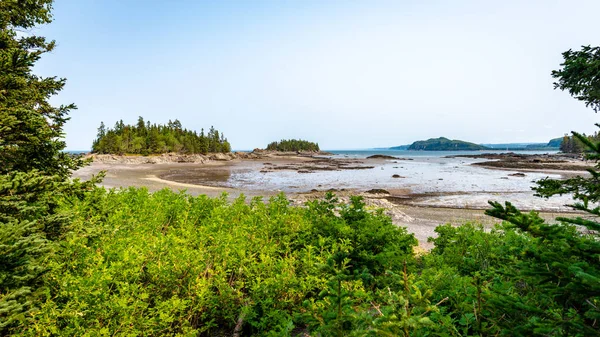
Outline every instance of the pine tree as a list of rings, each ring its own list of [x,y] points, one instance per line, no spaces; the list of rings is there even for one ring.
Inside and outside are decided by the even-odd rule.
[[[27,313],[34,309],[34,300],[42,285],[41,276],[46,269],[44,256],[52,251],[52,242],[62,235],[69,216],[58,212],[58,198],[62,195],[90,187],[95,181],[85,185],[69,182],[70,172],[86,164],[81,160],[72,158],[64,152],[63,129],[69,111],[75,108],[73,104],[55,107],[48,102],[49,98],[61,90],[65,84],[65,79],[43,78],[35,75],[32,70],[35,63],[43,54],[53,50],[56,42],[25,33],[38,24],[45,24],[51,21],[51,0],[13,0],[0,2],[0,335],[8,334],[10,328],[25,318]]]
[[[222,133],[211,127],[210,137],[206,137],[202,131],[200,137],[195,131],[183,129],[181,122],[177,119],[173,121],[169,120],[166,125],[145,123],[140,116],[136,125],[126,125],[121,121],[116,122],[114,128],[106,128],[102,121],[98,131],[97,137],[92,143],[92,153],[109,154],[156,154],[170,152],[194,154],[198,153],[219,152],[231,152],[231,147]]]
[[[575,209],[587,213],[587,217],[558,217],[559,224],[548,224],[534,212],[523,214],[509,203],[504,206],[494,202],[489,203],[494,207],[486,214],[508,221],[537,240],[535,245],[522,253],[524,257],[521,263],[515,268],[524,282],[539,289],[538,298],[544,300],[538,303],[552,303],[552,307],[541,310],[537,304],[527,303],[521,298],[499,301],[499,306],[507,312],[519,311],[519,316],[525,318],[518,324],[510,324],[510,330],[530,335],[599,336],[598,324],[600,320],[600,264],[598,260],[600,253],[600,180],[600,143],[574,131],[573,136],[568,139],[574,143],[565,145],[565,150],[570,151],[576,142],[580,142],[588,149],[587,158],[596,162],[596,167],[589,169],[590,177],[577,177],[564,180],[544,179],[538,182],[534,189],[537,195],[546,198],[554,195],[571,194],[576,202],[570,206]],[[584,46],[581,51],[568,51],[563,53],[564,61],[561,69],[551,73],[557,80],[554,87],[564,90],[596,111],[600,110],[600,48]]]

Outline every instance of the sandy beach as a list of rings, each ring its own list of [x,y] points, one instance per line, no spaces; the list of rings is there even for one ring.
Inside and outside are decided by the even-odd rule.
[[[435,236],[434,227],[446,223],[457,225],[467,222],[473,222],[491,226],[499,221],[484,214],[488,200],[511,201],[524,210],[536,209],[545,219],[552,220],[558,215],[572,212],[565,204],[569,202],[568,196],[548,201],[534,197],[530,188],[535,180],[548,176],[560,179],[578,173],[571,171],[540,167],[534,169],[527,167],[522,170],[478,164],[489,159],[483,158],[444,158],[440,157],[408,158],[338,158],[334,157],[285,155],[221,160],[207,160],[200,163],[178,162],[147,163],[139,164],[114,160],[98,160],[74,173],[73,178],[87,179],[101,171],[107,172],[102,185],[108,188],[116,188],[134,186],[147,188],[152,191],[168,188],[196,195],[218,196],[225,192],[232,198],[240,196],[271,196],[284,192],[293,204],[300,205],[309,200],[322,197],[328,191],[334,192],[342,201],[348,200],[351,195],[362,195],[369,207],[384,209],[396,225],[407,227],[410,233],[414,233],[424,249],[432,248],[426,238]]]

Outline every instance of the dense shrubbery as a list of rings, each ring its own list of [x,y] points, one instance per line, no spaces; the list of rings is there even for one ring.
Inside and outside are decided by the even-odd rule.
[[[272,142],[267,146],[266,150],[273,151],[284,151],[282,152],[291,151],[307,151],[316,152],[320,151],[318,143],[315,143],[303,140],[289,139],[291,140],[282,140],[278,142]]]
[[[158,335],[172,334],[199,335],[232,334],[236,328],[241,335],[290,336],[303,332],[325,336],[465,336],[498,335],[590,336],[599,334],[595,326],[600,302],[596,280],[598,276],[598,244],[594,235],[578,233],[573,225],[545,225],[535,213],[521,214],[511,208],[498,215],[521,225],[504,224],[490,231],[476,225],[440,226],[433,251],[417,258],[412,253],[416,240],[379,211],[367,209],[359,197],[353,198],[350,204],[339,204],[333,195],[300,207],[291,207],[283,194],[266,203],[258,197],[248,201],[241,197],[231,203],[223,198],[197,197],[165,190],[151,194],[146,189],[130,189],[117,191],[93,190],[83,198],[67,197],[62,205],[75,215],[58,252],[48,257],[49,270],[43,277],[44,291],[38,295],[39,307],[29,312],[26,323],[12,331],[24,335],[44,335],[59,332],[66,335],[99,334]]]
[[[343,290],[362,297],[343,309],[358,315],[363,307],[376,299],[375,293],[381,290],[397,291],[396,283],[387,270],[401,269],[405,262],[414,268],[413,247],[417,240],[380,213],[367,211],[358,197],[349,205],[338,205],[333,197],[311,203],[306,208],[290,207],[283,194],[265,203],[258,197],[246,203],[243,196],[230,204],[223,198],[194,197],[165,190],[150,195],[145,189],[133,189],[108,192],[96,190],[85,200],[69,199],[66,204],[76,215],[60,253],[52,258],[52,271],[45,275],[47,290],[42,308],[31,315],[31,324],[24,325],[20,333],[34,335],[56,332],[72,335],[109,333],[159,335],[176,333],[209,335],[217,332],[232,331],[239,320],[245,335],[256,334],[287,335],[295,327],[303,328],[307,323],[318,329],[332,321],[321,312],[334,305],[322,291],[329,289],[328,282],[339,273],[346,275],[340,283]]]
[[[95,180],[85,183],[69,180],[69,172],[85,163],[60,153],[65,143],[59,140],[71,106],[52,107],[47,99],[63,88],[64,80],[36,77],[31,71],[34,63],[55,44],[25,33],[36,24],[50,22],[51,0],[0,1],[0,194],[0,335],[168,335],[209,336],[225,333],[229,335],[291,336],[305,334],[320,336],[599,336],[600,313],[599,166],[590,170],[590,178],[577,177],[561,181],[547,179],[539,182],[535,193],[544,197],[567,193],[574,194],[574,208],[587,213],[585,218],[558,218],[559,224],[548,225],[534,212],[523,214],[509,204],[492,203],[488,214],[507,221],[492,230],[469,224],[456,228],[448,225],[438,227],[434,250],[422,256],[413,256],[414,237],[395,225],[379,210],[368,210],[358,196],[348,204],[339,204],[333,195],[300,207],[290,207],[283,194],[265,203],[259,197],[251,200],[197,197],[165,190],[151,194],[146,189],[106,190],[94,186]],[[557,84],[596,110],[600,109],[600,49],[586,47],[580,52],[566,51],[563,69],[552,74],[560,80]],[[600,160],[600,144],[574,132],[574,137],[590,150],[589,159]]]
[[[200,135],[195,131],[184,129],[178,119],[165,125],[146,123],[140,116],[136,125],[125,125],[122,120],[116,123],[114,128],[106,128],[103,122],[100,126],[97,137],[92,144],[92,152],[103,154],[140,154],[145,155],[172,152],[194,154],[221,153],[227,153],[231,151],[231,146],[222,133],[212,127],[206,136],[202,128]]]

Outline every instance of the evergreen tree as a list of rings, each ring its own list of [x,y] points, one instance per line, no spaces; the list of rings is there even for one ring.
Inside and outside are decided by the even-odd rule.
[[[565,217],[557,218],[560,224],[548,224],[535,213],[523,214],[509,203],[504,207],[498,203],[491,202],[493,208],[485,213],[508,221],[519,229],[535,238],[536,244],[523,252],[524,259],[515,267],[524,284],[536,287],[542,291],[537,293],[538,302],[551,307],[543,311],[536,305],[527,305],[520,296],[498,301],[498,305],[506,312],[518,310],[522,319],[516,324],[511,324],[513,330],[526,335],[600,336],[597,324],[600,319],[600,264],[598,260],[600,253],[600,242],[598,234],[600,227],[600,143],[574,131],[571,139],[582,143],[588,150],[587,158],[596,161],[596,168],[589,169],[590,177],[577,177],[564,180],[544,179],[538,182],[534,189],[538,196],[547,197],[555,195],[572,194],[575,202],[571,207],[584,212],[589,216],[571,218]],[[556,80],[555,87],[564,90],[596,111],[600,109],[600,48],[584,46],[581,51],[568,51],[563,53],[564,61],[561,69],[551,73]],[[566,144],[564,149],[569,150],[576,145]]]
[[[207,154],[209,151],[209,143],[207,137],[205,136],[204,129],[201,129],[201,132],[199,138],[199,149],[200,153],[205,154]]]
[[[266,149],[270,151],[285,151],[283,152],[292,151],[303,151],[316,152],[320,151],[318,143],[309,142],[304,140],[291,139],[289,140],[282,140],[279,142],[273,142],[269,144]]]
[[[46,271],[45,257],[53,248],[52,240],[61,237],[69,216],[58,212],[59,196],[67,194],[80,193],[82,187],[89,188],[96,180],[83,186],[77,182],[72,183],[68,180],[71,171],[85,165],[84,161],[73,158],[64,152],[63,129],[69,111],[75,108],[73,104],[54,107],[49,102],[49,98],[62,90],[66,79],[44,78],[34,75],[32,68],[42,55],[53,50],[55,46],[55,41],[48,41],[43,37],[22,33],[30,31],[34,26],[51,22],[51,0],[14,0],[0,2],[0,314],[0,334],[7,334],[11,326],[24,319],[26,313],[33,309],[35,298],[42,284],[40,276]]]
[[[231,151],[231,147],[222,133],[211,126],[208,137],[204,135],[204,131],[199,135],[194,131],[183,129],[181,122],[177,119],[173,121],[169,120],[166,125],[145,123],[143,118],[139,117],[136,125],[126,125],[121,121],[116,122],[113,129],[106,129],[103,122],[98,130],[98,134],[92,145],[92,153],[109,154],[140,154],[144,155],[170,152],[194,154],[199,153],[206,154],[210,152],[222,152],[226,153]]]
[[[54,107],[47,101],[51,96],[62,89],[65,84],[65,79],[41,78],[32,73],[33,64],[45,53],[50,52],[55,48],[55,41],[48,41],[43,37],[28,35],[19,37],[16,30],[27,30],[37,25],[51,22],[50,9],[52,0],[2,1],[0,5],[0,154],[0,174],[18,171],[42,170],[49,174],[56,174],[67,178],[69,171],[80,167],[82,163],[61,152],[65,145],[62,139],[62,128],[68,119],[67,113],[76,107],[72,104]]]

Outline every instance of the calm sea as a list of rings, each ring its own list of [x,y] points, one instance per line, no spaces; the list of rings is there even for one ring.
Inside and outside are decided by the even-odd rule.
[[[377,149],[361,149],[357,150],[326,150],[324,151],[332,153],[337,157],[360,158],[365,158],[372,155],[379,154],[405,158],[424,157],[443,157],[457,155],[468,155],[475,154],[494,153],[496,154],[509,152],[527,154],[541,154],[550,153],[548,154],[558,153],[558,151],[512,151],[496,150],[474,151],[419,151],[399,150]]]

